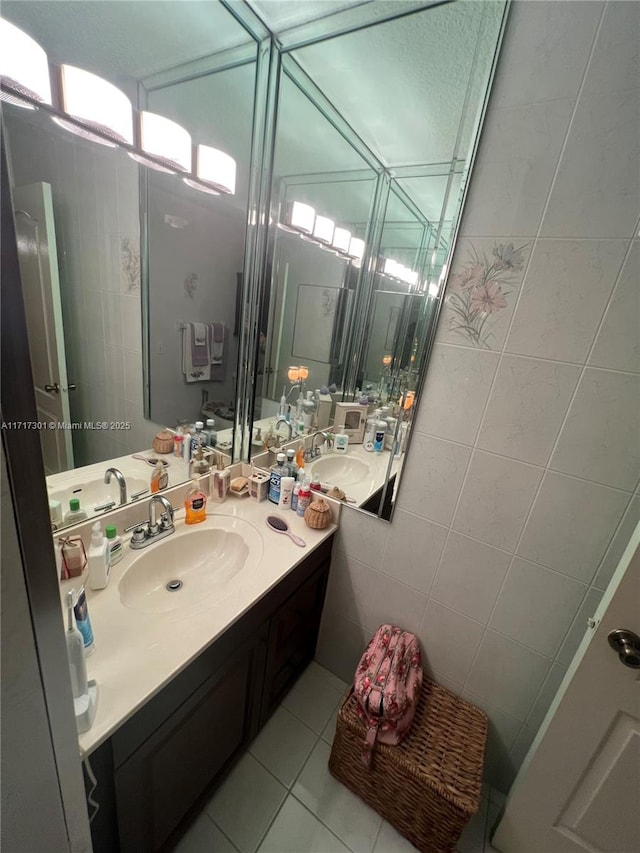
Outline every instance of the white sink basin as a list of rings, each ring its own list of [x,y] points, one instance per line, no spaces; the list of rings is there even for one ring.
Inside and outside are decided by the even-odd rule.
[[[114,500],[117,507],[120,502],[119,485],[113,476],[109,484],[105,484],[102,478],[71,484],[67,486],[48,491],[49,500],[56,500],[61,503],[63,515],[69,510],[69,500],[77,497],[80,501],[80,506],[90,515],[94,513],[94,508]],[[149,487],[149,482],[138,478],[124,475],[127,488],[127,500],[129,501],[132,494]]]
[[[363,461],[354,457],[333,455],[321,458],[311,464],[311,472],[318,475],[322,483],[346,487],[358,484],[371,475],[370,467]]]
[[[262,557],[262,539],[255,527],[242,519],[218,515],[199,526],[184,528],[157,543],[142,549],[125,572],[118,585],[121,603],[126,607],[147,613],[164,613],[176,610],[204,609],[209,601],[218,601],[230,594],[234,582],[245,572],[256,566]],[[168,583],[177,589],[167,588]]]

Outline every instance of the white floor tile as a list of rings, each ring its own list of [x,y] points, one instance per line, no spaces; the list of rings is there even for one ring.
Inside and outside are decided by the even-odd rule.
[[[317,739],[318,735],[280,705],[248,750],[284,785],[290,788],[310,753]]]
[[[318,734],[322,732],[339,700],[343,691],[338,685],[342,683],[336,676],[313,661],[302,675],[282,702],[283,706]]]
[[[191,826],[174,849],[173,853],[237,853],[236,849],[207,815],[204,811]]]
[[[381,817],[354,794],[330,775],[328,768],[330,748],[324,741],[320,740],[311,754],[293,789],[293,794],[305,805],[347,845],[355,853],[371,853],[382,821]]]
[[[241,759],[206,807],[206,812],[210,816],[242,853],[254,853],[263,835],[285,798],[286,790],[253,756],[247,753]]]
[[[336,729],[338,712],[342,702],[341,699],[336,706],[325,727],[322,732],[321,738],[331,746],[333,743]]]
[[[396,831],[387,821],[383,821],[374,849],[374,853],[413,853],[417,849],[405,838]]]
[[[349,853],[348,848],[335,836],[300,803],[293,796],[289,796],[283,806],[260,847],[258,853]]]

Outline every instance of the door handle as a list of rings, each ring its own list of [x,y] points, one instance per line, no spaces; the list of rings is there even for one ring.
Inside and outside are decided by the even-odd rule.
[[[608,638],[609,645],[617,652],[620,660],[626,666],[635,669],[640,669],[640,637],[628,629],[617,629],[609,633]]]
[[[59,394],[58,393],[60,392],[60,388],[59,384],[56,382],[53,384],[45,384],[44,389],[46,392]]]
[[[75,391],[77,387],[78,386],[74,383],[68,383],[67,387],[64,389],[62,390],[71,391]]]

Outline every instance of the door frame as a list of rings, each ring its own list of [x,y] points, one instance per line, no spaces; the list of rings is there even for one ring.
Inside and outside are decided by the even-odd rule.
[[[2,438],[30,611],[40,670],[70,849],[74,851],[88,851],[92,849],[73,703],[48,506],[44,467],[38,430],[22,429],[2,429]],[[5,423],[37,422],[36,409],[10,187],[5,136],[3,127],[0,138],[1,231],[0,236],[0,416]]]

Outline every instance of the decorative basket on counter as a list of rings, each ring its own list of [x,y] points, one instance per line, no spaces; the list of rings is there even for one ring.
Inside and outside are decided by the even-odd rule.
[[[330,505],[322,498],[310,503],[304,513],[304,520],[309,528],[316,529],[324,529],[332,523],[332,511]]]
[[[154,438],[152,443],[152,447],[155,452],[162,454],[168,454],[173,452],[173,434],[167,430],[164,430],[157,433]]]

